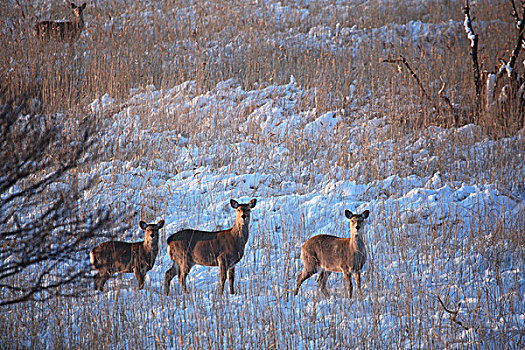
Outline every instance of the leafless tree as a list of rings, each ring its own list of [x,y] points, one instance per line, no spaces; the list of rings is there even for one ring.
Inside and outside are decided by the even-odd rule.
[[[108,207],[96,207],[84,198],[85,191],[93,187],[92,182],[84,176],[80,176],[81,171],[87,175],[98,154],[95,135],[97,127],[92,118],[69,117],[61,119],[51,116],[42,115],[28,109],[28,104],[19,102],[0,106],[0,302],[1,306],[32,300],[43,300],[58,296],[77,296],[90,289],[91,281],[88,254],[94,238],[111,234],[119,223],[116,218],[119,213]]]
[[[474,19],[471,14],[471,6],[469,0],[465,0],[463,8],[464,19],[463,23],[465,32],[469,41],[469,52],[472,62],[473,84],[475,88],[475,100],[473,117],[464,117],[464,111],[469,109],[468,102],[463,102],[464,106],[458,103],[453,103],[444,93],[446,86],[444,81],[437,98],[429,93],[405,57],[401,56],[394,58],[390,57],[381,59],[380,62],[397,64],[400,68],[404,67],[410,74],[416,83],[420,91],[420,95],[431,104],[433,110],[438,116],[434,120],[441,121],[445,116],[445,122],[450,115],[454,118],[443,124],[457,127],[467,123],[475,123],[484,127],[493,136],[506,136],[522,129],[525,125],[525,80],[522,73],[519,73],[519,56],[525,46],[525,0],[521,0],[519,7],[514,0],[509,0],[512,8],[512,15],[516,21],[517,37],[508,62],[502,59],[501,64],[495,73],[483,71],[478,58],[479,35],[475,32],[473,24]]]

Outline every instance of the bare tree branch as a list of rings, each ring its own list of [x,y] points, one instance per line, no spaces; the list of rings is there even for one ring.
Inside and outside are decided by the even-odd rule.
[[[426,90],[415,71],[411,67],[406,58],[400,55],[398,58],[394,59],[390,58],[390,57],[386,59],[382,58],[380,60],[381,63],[386,63],[399,64],[397,65],[403,64],[410,74],[414,79],[420,90],[421,95],[428,101],[430,102],[435,111],[441,114],[446,113],[436,101],[430,95]],[[440,98],[443,99],[449,108],[450,111],[454,116],[455,112],[454,107],[449,98],[444,96],[443,92],[444,86],[443,86],[439,93]]]
[[[381,58],[379,62],[392,63],[397,64],[402,63],[406,68],[414,79],[419,88],[422,95],[430,102],[434,105],[434,103],[432,99],[424,87],[416,73],[413,70],[410,66],[406,58],[401,55],[396,59],[389,58],[385,59]]]
[[[470,48],[470,54],[472,58],[472,64],[474,77],[474,81],[476,97],[476,108],[475,113],[478,118],[481,106],[481,86],[480,71],[478,59],[478,37],[475,33],[473,29],[472,22],[470,14],[470,10],[469,1],[465,0],[465,5],[463,11],[465,15],[464,26],[467,36],[471,43]]]
[[[511,1],[513,7],[513,11],[512,16],[515,18],[518,31],[518,37],[515,45],[510,57],[508,64],[506,64],[506,70],[509,76],[516,75],[515,68],[518,57],[524,42],[523,40],[524,38],[525,21],[523,20],[525,17],[525,7],[522,3],[522,15],[520,20],[514,0]],[[500,76],[505,71],[499,70],[501,71]]]
[[[96,118],[77,118],[66,131],[60,126],[63,121],[56,121],[50,116],[41,115],[32,110],[27,116],[20,112],[27,107],[19,102],[17,108],[10,105],[0,107],[0,306],[32,300],[44,300],[59,296],[79,296],[91,289],[92,280],[88,258],[89,249],[93,247],[95,238],[111,236],[116,230],[128,228],[124,209],[117,211],[104,204],[95,204],[84,198],[84,193],[91,189],[91,182],[87,180],[89,172],[79,179],[79,169],[89,169],[100,155],[94,136],[97,130]]]

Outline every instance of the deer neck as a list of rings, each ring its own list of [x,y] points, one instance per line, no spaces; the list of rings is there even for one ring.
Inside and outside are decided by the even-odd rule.
[[[245,244],[247,242],[249,235],[249,220],[236,220],[232,229],[232,234],[240,239],[243,239]]]
[[[153,237],[146,237],[143,244],[144,248],[144,250],[156,255],[158,251],[158,238],[156,239],[151,238]]]
[[[357,232],[352,232],[350,238],[349,242],[351,246],[356,247],[363,244],[363,242],[360,234],[357,234]]]
[[[83,28],[84,26],[84,22],[83,15],[79,15],[81,16],[75,16],[75,17],[72,22],[75,27],[79,28]]]

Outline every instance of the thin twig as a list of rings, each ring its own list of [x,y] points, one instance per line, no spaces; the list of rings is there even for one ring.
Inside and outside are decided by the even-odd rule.
[[[389,58],[385,59],[381,58],[380,62],[397,64],[402,63],[413,77],[420,90],[422,95],[430,102],[434,105],[434,102],[430,96],[425,89],[417,75],[412,69],[408,62],[404,57],[400,55],[399,57],[395,59]]]
[[[21,0],[16,0],[16,2],[19,7],[21,11],[21,16],[24,20],[26,17],[23,6],[22,5],[20,1]]]
[[[409,64],[405,57],[401,55],[399,57],[394,59],[392,58],[386,58],[388,59],[381,58],[379,62],[398,64],[398,65],[402,63],[406,68],[414,79],[419,88],[421,93],[432,105],[435,111],[439,113],[443,113],[443,110],[428,93],[421,82],[419,78]],[[442,94],[443,90],[440,90],[439,96],[444,100],[449,108],[451,113],[454,114],[454,108],[451,102],[447,97]]]
[[[451,315],[450,319],[455,323],[462,327],[463,329],[468,330],[469,328],[463,325],[463,324],[459,319],[458,321],[457,316],[458,314],[460,309],[461,303],[458,303],[457,310],[454,311],[447,308],[444,303],[438,295],[437,298],[440,303],[445,311]]]
[[[513,11],[511,15],[511,16],[515,18],[517,24],[518,23],[520,22],[519,18],[516,5],[515,6],[515,2],[514,0],[510,0],[512,5]]]
[[[442,86],[440,90],[438,91],[438,95],[442,98],[452,111],[453,109],[454,111],[454,107],[448,96],[445,95],[444,92],[446,89],[446,83],[440,75],[440,79],[442,82]]]

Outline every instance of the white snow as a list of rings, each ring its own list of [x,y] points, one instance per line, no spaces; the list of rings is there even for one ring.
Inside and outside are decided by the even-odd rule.
[[[497,273],[508,283],[523,279],[517,271],[524,270],[523,260],[511,253],[497,272],[485,256],[503,256],[505,243],[479,251],[465,250],[477,236],[493,241],[495,233],[491,226],[523,213],[522,199],[502,193],[494,183],[451,181],[449,173],[438,171],[401,176],[392,174],[366,183],[351,175],[363,170],[358,163],[346,169],[325,159],[328,169],[314,167],[329,155],[327,149],[342,130],[349,129],[351,135],[368,134],[370,144],[395,144],[400,140],[384,140],[385,120],[356,119],[350,126],[336,110],[319,115],[314,111],[295,111],[293,102],[305,93],[292,81],[284,86],[270,85],[261,90],[246,91],[233,81],[222,82],[213,90],[195,96],[191,81],[165,91],[151,88],[137,93],[121,106],[127,106],[108,119],[115,121],[104,137],[108,140],[119,137],[119,143],[152,151],[153,157],[133,160],[113,160],[92,171],[99,172],[101,180],[97,188],[89,195],[94,203],[121,201],[133,203],[138,211],[146,203],[154,208],[149,215],[150,221],[165,219],[167,223],[162,239],[182,228],[221,229],[233,225],[233,211],[228,204],[231,197],[244,202],[257,197],[246,254],[238,267],[236,286],[238,295],[217,297],[215,291],[218,285],[216,269],[197,266],[190,273],[188,285],[193,294],[184,296],[175,278],[171,286],[172,294],[161,302],[164,272],[171,265],[164,242],[156,266],[147,276],[148,291],[133,292],[134,281],[131,275],[125,277],[127,288],[119,291],[121,300],[133,299],[142,294],[159,301],[150,320],[184,334],[191,333],[199,334],[200,321],[187,315],[199,314],[209,322],[220,322],[212,309],[225,307],[238,317],[242,313],[247,319],[243,335],[255,339],[269,331],[267,324],[254,321],[260,307],[270,308],[285,320],[292,317],[301,323],[323,314],[326,328],[330,324],[351,329],[373,315],[374,304],[378,302],[387,308],[379,317],[381,336],[412,347],[414,343],[403,337],[389,308],[393,306],[389,290],[405,286],[426,299],[441,295],[463,303],[463,311],[458,317],[467,325],[472,318],[468,310],[477,308],[476,290],[478,283],[494,284]],[[320,298],[313,282],[306,282],[297,297],[290,299],[290,294],[301,266],[299,256],[301,244],[309,237],[323,233],[345,236],[348,232],[343,212],[346,208],[358,213],[366,209],[371,211],[366,237],[369,259],[363,273],[365,293],[364,299],[342,300],[343,284],[340,275],[331,278],[332,298]],[[169,123],[162,126],[163,131],[155,131],[139,113],[145,105],[157,115],[171,110],[182,120],[199,117],[205,124],[218,125],[231,137],[226,145],[221,138],[193,140],[170,128]],[[404,146],[406,153],[423,155],[421,161],[431,162],[429,147],[452,137],[477,139],[481,134],[477,127],[468,125],[458,129],[429,128],[428,134]],[[483,159],[489,147],[513,140],[482,140],[471,144],[469,152]],[[119,280],[115,279],[107,283],[109,292],[94,295],[95,300],[106,301],[114,299]],[[480,334],[471,329],[461,334],[462,341],[468,343],[479,341]],[[301,139],[315,149],[305,154],[295,148]],[[235,111],[244,109],[246,105],[259,106],[241,119]],[[310,347],[309,338],[295,337],[298,347]],[[280,332],[293,332],[293,324],[280,323]],[[407,315],[403,322],[427,322],[414,315]],[[350,308],[346,316],[334,305],[340,303]],[[365,142],[355,140],[352,148],[360,152]],[[525,307],[518,307],[515,320],[523,319]],[[524,171],[522,164],[516,171],[523,187]],[[227,110],[219,117],[208,117],[214,110]],[[258,134],[265,139],[261,143],[246,134]],[[481,274],[484,280],[477,282],[467,277]],[[519,287],[516,296],[523,299],[523,288]],[[371,298],[374,292],[382,295],[378,301]],[[420,286],[408,286],[409,281],[417,281]],[[435,304],[436,312],[443,314],[443,310]],[[327,339],[316,344],[331,344]],[[309,166],[318,172],[308,172]],[[182,309],[173,305],[185,304]],[[378,162],[388,159],[380,156]]]
[[[247,89],[231,78],[206,91],[198,92],[196,81],[190,80],[164,90],[151,85],[134,89],[124,102],[107,93],[83,107],[105,120],[105,127],[99,136],[106,158],[78,175],[83,181],[97,176],[96,186],[83,196],[94,206],[128,204],[140,220],[166,220],[155,268],[146,275],[146,289],[136,292],[133,274],[109,280],[104,293],[96,293],[70,303],[69,317],[76,322],[88,317],[102,334],[109,309],[116,323],[138,328],[145,348],[182,348],[194,339],[209,339],[208,348],[271,348],[324,349],[354,347],[387,348],[430,348],[497,347],[497,337],[509,337],[522,345],[525,323],[525,262],[522,242],[518,248],[515,228],[524,222],[525,171],[523,155],[516,155],[525,134],[491,141],[476,124],[455,128],[430,127],[416,134],[395,133],[388,117],[370,113],[377,101],[351,105],[350,111],[305,109],[301,103],[319,98],[316,88],[303,88],[292,75],[286,85],[259,81],[259,88]],[[190,295],[184,295],[176,278],[172,281],[170,297],[163,296],[164,273],[171,265],[164,240],[182,228],[209,230],[225,229],[233,225],[234,213],[229,204],[231,197],[242,203],[256,197],[246,252],[236,270],[236,295],[217,296],[218,268],[194,266],[187,280]],[[344,216],[345,208],[358,213],[371,210],[364,236],[369,256],[363,272],[364,297],[345,298],[343,278],[333,273],[329,283],[332,296],[326,299],[318,292],[314,277],[303,284],[298,296],[292,295],[296,277],[302,267],[299,256],[302,243],[316,234],[348,235],[348,223]],[[359,46],[372,38],[386,47],[418,44],[429,48],[461,28],[461,22],[452,21],[437,24],[414,21],[367,29],[319,24],[286,39],[305,50],[316,46],[339,51],[343,42],[348,44],[348,56],[360,55]],[[312,15],[305,1],[292,2],[265,1],[267,10],[278,24],[291,18],[306,22]],[[439,295],[452,310],[461,301],[458,319],[470,329],[459,328],[436,300]],[[57,325],[49,322],[36,332],[53,349]],[[119,334],[118,348],[132,348],[131,336]],[[121,234],[121,239],[141,240],[139,228]],[[53,307],[40,304],[34,313],[42,317]],[[466,18],[463,25],[472,44],[474,39]],[[189,7],[176,15],[192,17],[193,9]],[[494,75],[489,78],[487,90],[494,91]],[[146,10],[140,18],[150,24],[150,15]],[[117,23],[136,20],[126,14]],[[77,327],[71,336],[87,336]],[[509,162],[494,164],[493,160],[507,157]],[[493,342],[484,343],[489,332]],[[357,82],[350,84],[353,95]]]

